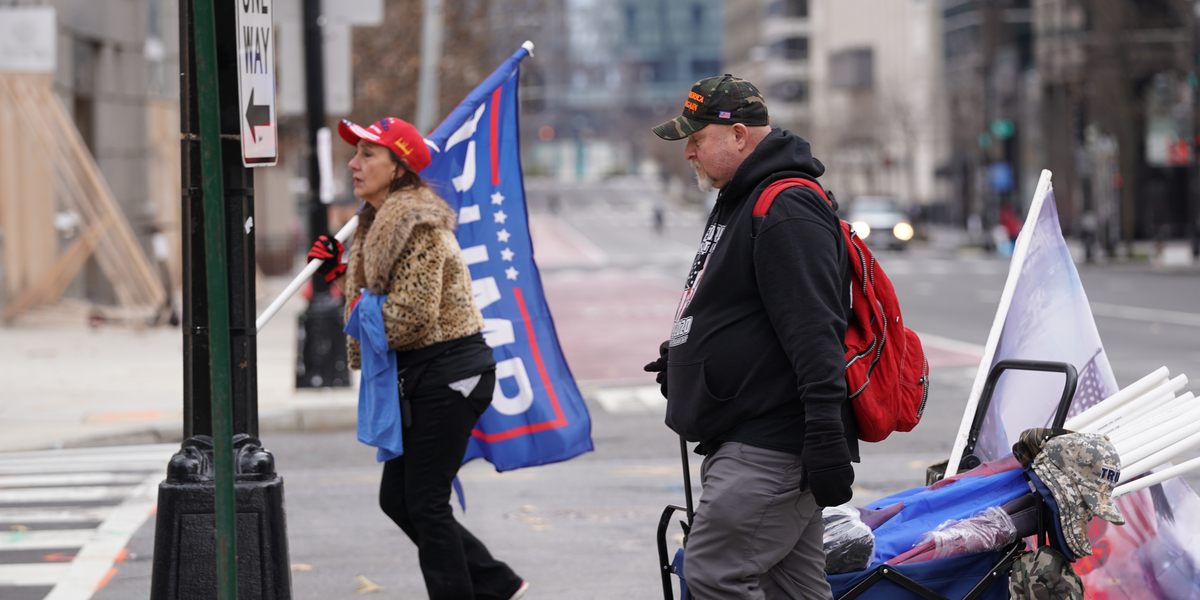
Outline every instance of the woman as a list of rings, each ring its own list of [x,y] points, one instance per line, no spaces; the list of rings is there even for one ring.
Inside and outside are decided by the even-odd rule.
[[[385,461],[379,501],[383,510],[418,547],[421,568],[431,600],[516,600],[529,586],[504,563],[492,558],[485,546],[455,520],[449,501],[451,488],[476,420],[491,402],[495,381],[495,362],[482,334],[483,318],[473,299],[470,276],[454,233],[457,215],[418,175],[431,162],[427,145],[413,126],[397,118],[385,118],[367,129],[344,120],[337,129],[344,140],[358,148],[349,166],[354,176],[354,195],[365,201],[347,264],[341,264],[342,245],[321,236],[308,257],[325,259],[321,272],[346,293],[348,322],[360,295],[378,300],[388,347],[396,353],[403,421],[403,454]],[[348,337],[350,368],[362,369],[362,348],[358,340]]]

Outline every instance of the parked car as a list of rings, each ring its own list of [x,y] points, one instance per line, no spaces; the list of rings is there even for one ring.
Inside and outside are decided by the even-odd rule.
[[[849,207],[845,220],[849,222],[859,237],[872,246],[903,250],[914,235],[914,230],[908,216],[899,206],[896,198],[884,196],[861,196],[853,199]]]

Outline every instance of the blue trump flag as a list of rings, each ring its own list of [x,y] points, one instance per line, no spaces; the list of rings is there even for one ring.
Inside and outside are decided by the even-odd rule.
[[[590,416],[562,353],[534,260],[527,216],[519,150],[517,85],[520,61],[530,54],[524,46],[487,78],[427,138],[433,161],[421,174],[459,215],[457,237],[471,273],[474,297],[485,318],[484,334],[495,355],[497,383],[492,404],[477,422],[463,462],[482,456],[501,471],[562,461],[593,449],[590,433]]]

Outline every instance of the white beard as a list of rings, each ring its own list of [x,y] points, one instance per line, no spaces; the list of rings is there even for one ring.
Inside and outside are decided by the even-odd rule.
[[[705,193],[710,193],[714,191],[713,180],[695,159],[689,161],[695,170],[698,188]]]

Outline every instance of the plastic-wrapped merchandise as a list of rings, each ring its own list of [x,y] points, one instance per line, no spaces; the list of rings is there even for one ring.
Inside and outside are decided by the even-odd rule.
[[[931,541],[935,544],[935,552],[933,558],[938,559],[956,555],[997,550],[1015,541],[1017,534],[1014,523],[1007,513],[999,507],[990,507],[985,510],[967,519],[946,521],[935,530],[926,533],[917,542],[917,546]]]
[[[823,546],[826,557],[826,565],[825,570],[827,574],[838,574],[863,570],[871,564],[875,550],[875,542],[873,532],[860,518],[858,509],[849,505],[823,508],[824,530]]]

